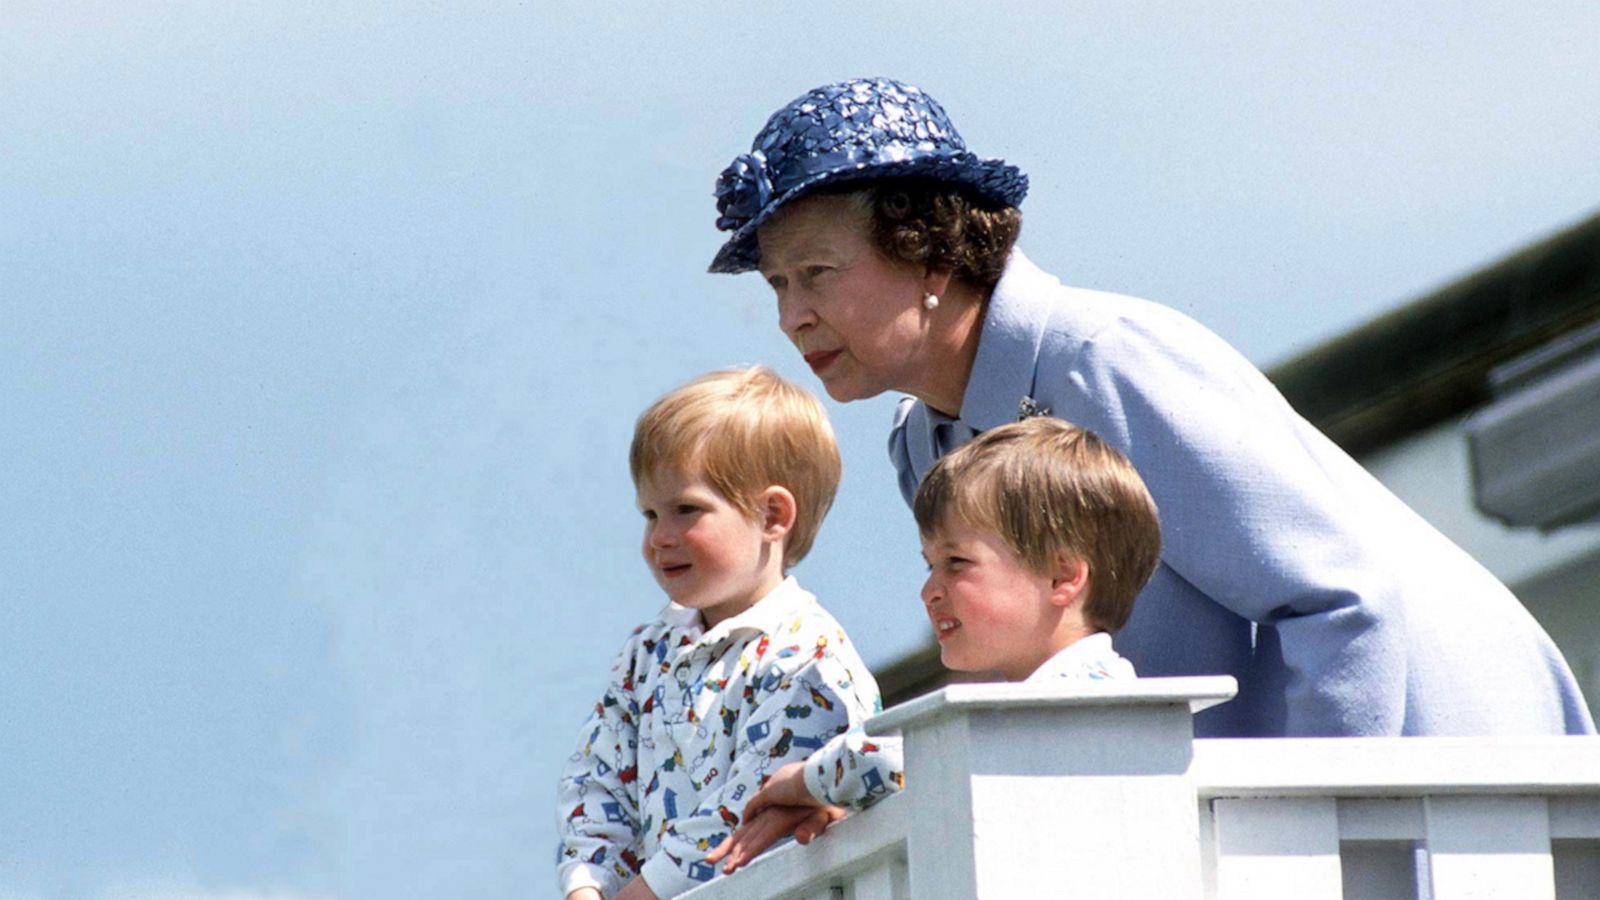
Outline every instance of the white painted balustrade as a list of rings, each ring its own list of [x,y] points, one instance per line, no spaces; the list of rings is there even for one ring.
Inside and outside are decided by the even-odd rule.
[[[1196,740],[1193,773],[1204,833],[1210,833],[1208,895],[1233,900],[1244,898],[1374,898],[1551,900],[1600,899],[1600,738],[1402,738],[1398,739]]]
[[[869,732],[904,734],[907,759],[907,790],[836,825],[809,847],[785,846],[687,895],[694,900],[967,900],[994,897],[1329,900],[1600,899],[1600,738],[1192,740],[1192,713],[1233,696],[1231,678],[1182,678],[1089,683],[955,685],[890,710],[870,721]]]

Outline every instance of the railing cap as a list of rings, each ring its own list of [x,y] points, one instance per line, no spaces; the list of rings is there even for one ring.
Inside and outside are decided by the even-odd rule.
[[[868,720],[864,726],[869,734],[884,735],[899,732],[909,725],[976,709],[1101,707],[1187,704],[1191,712],[1197,712],[1230,699],[1237,693],[1237,683],[1232,676],[1206,676],[1202,677],[1144,678],[1122,680],[955,684],[896,706]]]
[[[1555,794],[1600,792],[1600,736],[1501,736],[1497,737],[1309,738],[1196,739],[1191,773],[1201,797],[1326,796],[1351,797],[1406,797],[1449,794]]]

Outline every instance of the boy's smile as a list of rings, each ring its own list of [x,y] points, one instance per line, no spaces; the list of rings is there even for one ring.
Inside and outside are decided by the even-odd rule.
[[[929,619],[941,648],[941,659],[947,667],[959,671],[996,671],[1012,681],[1026,678],[1053,653],[1049,639],[1060,613],[1052,601],[1052,578],[1036,572],[1021,561],[999,537],[992,532],[951,521],[923,545],[930,572],[921,593]]]
[[[782,541],[769,540],[762,522],[746,515],[701,478],[661,472],[640,481],[636,500],[646,522],[642,553],[657,582],[675,604],[700,611],[707,628],[748,609],[782,582]]]

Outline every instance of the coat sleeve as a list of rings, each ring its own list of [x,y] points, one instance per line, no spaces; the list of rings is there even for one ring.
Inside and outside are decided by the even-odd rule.
[[[607,688],[581,728],[577,748],[571,756],[558,785],[557,825],[560,841],[557,873],[562,897],[585,885],[597,888],[608,898],[634,875],[641,846],[638,830],[639,806],[637,775],[637,706],[631,689],[637,632],[616,659]]]
[[[1287,733],[1292,736],[1400,733],[1405,711],[1406,659],[1402,572],[1385,530],[1393,526],[1368,503],[1375,490],[1386,493],[1361,467],[1298,416],[1259,370],[1218,337],[1174,311],[1141,304],[1141,314],[1124,316],[1096,331],[1058,371],[1039,370],[1039,378],[1058,390],[1057,414],[1092,429],[1129,455],[1157,502],[1163,527],[1163,563],[1208,597],[1242,617],[1273,629],[1287,670]]]
[[[802,652],[764,664],[751,672],[757,690],[740,719],[733,756],[721,785],[702,794],[697,809],[679,819],[662,835],[660,849],[645,862],[641,873],[652,890],[662,899],[677,895],[713,877],[715,870],[703,858],[738,826],[745,805],[771,774],[787,763],[799,761],[871,714],[877,697],[861,698],[848,668],[829,652],[815,657],[808,646]]]
[[[903,745],[899,736],[869,737],[861,725],[856,724],[807,758],[804,773],[806,787],[813,797],[821,802],[860,811],[903,787]]]

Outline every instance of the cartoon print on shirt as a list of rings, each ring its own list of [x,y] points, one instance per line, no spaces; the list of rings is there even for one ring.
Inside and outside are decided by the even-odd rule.
[[[835,622],[790,581],[788,607],[761,627],[703,629],[698,619],[670,621],[671,607],[661,620],[636,629],[618,657],[609,689],[593,710],[560,788],[565,812],[582,807],[586,814],[562,817],[563,870],[584,865],[600,847],[608,847],[605,868],[588,871],[609,895],[636,872],[666,879],[675,892],[715,874],[702,858],[737,826],[745,802],[778,767],[801,759],[879,708],[875,684]],[[618,818],[600,814],[602,801],[613,806]],[[612,871],[622,880],[607,881]]]

